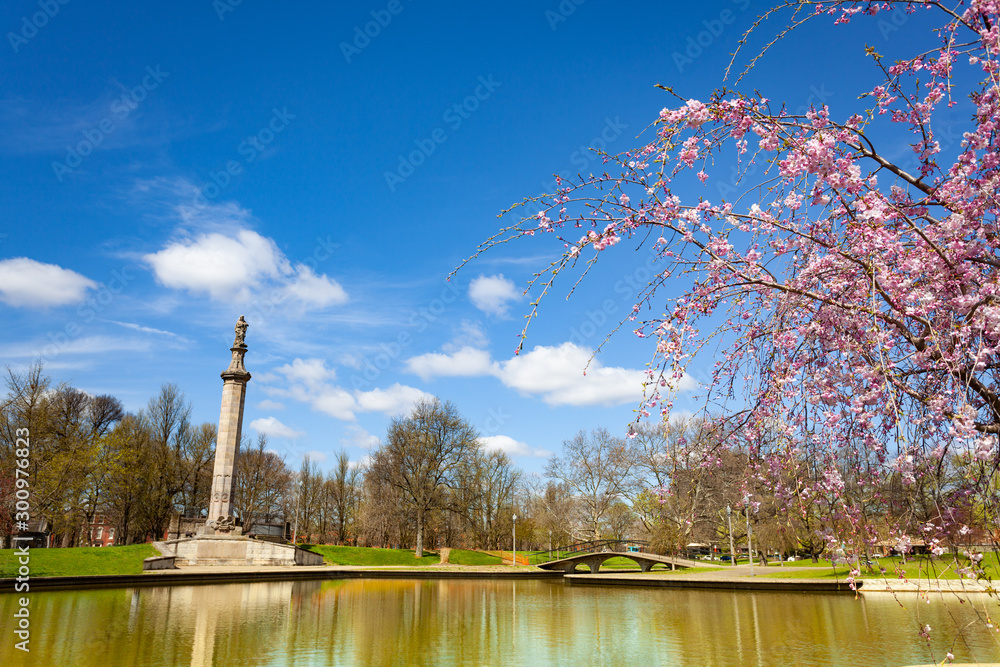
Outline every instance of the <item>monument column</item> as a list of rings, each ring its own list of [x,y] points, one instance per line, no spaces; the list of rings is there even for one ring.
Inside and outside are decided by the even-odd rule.
[[[232,503],[235,469],[241,437],[246,385],[251,378],[244,366],[244,356],[247,350],[245,335],[248,325],[241,314],[235,328],[236,335],[231,351],[233,357],[228,368],[221,374],[224,384],[215,455],[213,479],[207,525],[207,533],[220,533],[241,532],[235,525],[232,513]]]

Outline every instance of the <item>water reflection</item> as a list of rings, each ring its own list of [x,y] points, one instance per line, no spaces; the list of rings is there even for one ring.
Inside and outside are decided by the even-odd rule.
[[[32,652],[26,659],[9,638],[0,645],[0,664],[69,665],[111,667],[115,665],[298,665],[512,665],[635,665],[658,664],[683,665],[895,665],[940,661],[949,647],[959,660],[1000,661],[998,635],[977,625],[961,634],[958,629],[976,617],[971,604],[926,604],[914,596],[901,598],[903,605],[887,594],[857,599],[843,596],[569,586],[557,581],[409,580],[358,580],[265,583],[41,593],[32,594]],[[17,606],[15,595],[0,595],[0,614],[8,620]],[[924,623],[934,628],[930,647],[915,634]],[[998,601],[982,596],[978,602],[998,618]]]

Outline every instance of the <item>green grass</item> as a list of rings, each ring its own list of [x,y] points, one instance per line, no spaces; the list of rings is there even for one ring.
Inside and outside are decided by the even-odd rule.
[[[143,559],[160,554],[148,543],[138,545],[102,547],[45,548],[29,549],[30,577],[132,574],[141,574]],[[0,550],[0,578],[5,578],[18,576],[19,562],[17,549]]]
[[[499,565],[503,562],[500,557],[490,554],[477,551],[458,549],[451,549],[449,556],[449,563],[460,565],[478,566]]]
[[[757,575],[768,578],[782,578],[797,579],[824,578],[844,580],[850,574],[850,568],[839,566],[836,570],[829,568],[814,568],[796,571],[792,570],[778,571],[773,571],[769,568],[767,574]]]
[[[364,566],[417,566],[436,565],[440,563],[439,554],[425,550],[424,558],[416,559],[414,550],[373,548],[369,547],[355,547],[324,545],[301,545],[309,550],[322,555],[326,564]]]
[[[619,557],[615,557],[604,561],[601,565],[602,570],[607,568],[620,569],[639,569],[638,564],[630,559]]]
[[[530,564],[534,565],[578,554],[567,552],[552,551],[550,559],[549,552],[542,552],[528,556],[529,562]]]
[[[967,559],[960,556],[958,566],[949,554],[938,558],[926,556],[908,556],[905,560],[900,556],[872,558],[873,567],[861,565],[859,578],[898,578],[900,574],[909,579],[934,579],[955,580],[961,578],[954,570],[967,564]],[[768,573],[762,576],[781,578],[843,578],[849,575],[850,567],[839,563],[835,571],[828,559],[822,559],[816,565],[810,561],[798,561],[784,564],[789,568],[807,567],[809,570],[789,571],[781,572],[782,566],[775,564],[768,565]],[[1000,567],[996,554],[989,553],[984,558],[987,576],[994,577],[1000,576]],[[885,569],[884,575],[879,569]]]

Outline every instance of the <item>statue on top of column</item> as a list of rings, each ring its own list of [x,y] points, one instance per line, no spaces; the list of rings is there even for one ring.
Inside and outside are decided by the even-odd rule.
[[[245,340],[246,332],[249,326],[245,320],[243,315],[241,315],[235,327],[235,338],[233,347],[246,347]]]

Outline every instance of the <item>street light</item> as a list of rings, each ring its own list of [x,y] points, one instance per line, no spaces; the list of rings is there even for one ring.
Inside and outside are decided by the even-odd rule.
[[[750,577],[754,576],[753,568],[754,564],[754,557],[752,549],[752,540],[750,518],[750,507],[751,507],[749,494],[745,497],[746,509],[747,539],[748,541],[748,551],[750,570]]]
[[[512,517],[512,546],[513,556],[512,560],[515,567],[516,565],[516,520],[517,518],[515,513]]]
[[[727,505],[726,510],[728,524],[729,530],[729,537],[731,553],[731,557],[732,565],[736,567],[736,561],[734,544],[733,539],[731,517],[731,506]]]

